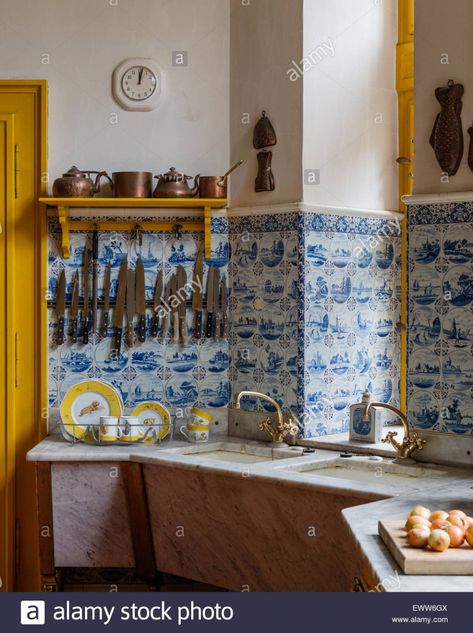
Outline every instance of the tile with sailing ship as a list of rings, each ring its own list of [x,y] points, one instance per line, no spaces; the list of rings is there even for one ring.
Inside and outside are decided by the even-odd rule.
[[[74,373],[81,373],[87,371],[92,367],[94,359],[93,347],[90,344],[86,345],[81,345],[76,344],[72,345],[64,345],[61,347],[59,361],[66,371]]]
[[[409,399],[408,404],[408,409],[409,421],[413,427],[427,430],[431,430],[438,426],[440,418],[440,408],[438,400],[429,391],[415,391]]]
[[[420,306],[429,306],[434,304],[441,299],[443,295],[442,288],[442,280],[440,276],[433,267],[416,266],[413,272],[410,276],[410,280],[409,297],[414,303]]]
[[[286,325],[284,315],[276,313],[273,317],[270,313],[265,316],[261,316],[259,321],[258,328],[259,333],[265,340],[272,341],[278,340],[284,333]]]
[[[197,252],[197,248],[195,240],[191,237],[185,234],[180,240],[174,237],[168,240],[165,247],[165,260],[174,267],[180,265],[184,266],[186,268],[192,267],[195,261]]]
[[[442,327],[442,334],[443,342],[447,345],[449,349],[469,349],[473,344],[473,314],[469,309],[461,308],[455,308],[449,310],[447,314],[443,316]]]
[[[313,307],[312,306],[306,311],[305,324],[305,332],[311,342],[321,343],[329,330],[329,316],[325,309],[317,306]]]
[[[428,265],[434,262],[439,256],[441,249],[441,233],[433,226],[415,226],[409,239],[409,256],[411,260],[420,265]]]
[[[441,332],[441,320],[438,314],[432,308],[416,308],[411,312],[409,320],[409,334],[410,340],[419,346],[424,347],[430,346],[439,340]]]
[[[220,342],[222,343],[217,343],[207,346],[202,346],[200,353],[200,361],[202,365],[206,367],[208,372],[212,374],[220,374],[228,369],[230,360],[229,348],[227,342]]]
[[[432,350],[418,349],[413,353],[409,357],[408,378],[411,383],[418,388],[427,389],[433,387],[440,379],[440,359]]]
[[[244,236],[232,236],[231,245],[232,260],[239,270],[249,268],[250,270],[256,262],[258,257],[258,241],[252,237],[247,240],[242,238]]]
[[[355,275],[352,281],[352,292],[351,296],[353,297],[357,304],[365,304],[369,302],[373,295],[373,278],[368,271],[362,271]]]
[[[352,289],[352,282],[350,277],[346,273],[342,272],[338,272],[330,279],[330,295],[334,302],[338,304],[345,304],[348,300],[351,295]]]
[[[260,282],[259,295],[267,304],[273,304],[279,302],[281,298],[283,298],[285,291],[285,280],[276,269],[272,275],[265,273],[263,278]]]

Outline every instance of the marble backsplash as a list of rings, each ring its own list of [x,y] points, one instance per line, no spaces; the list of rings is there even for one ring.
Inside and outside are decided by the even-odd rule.
[[[232,286],[231,310],[230,365],[229,376],[232,396],[247,388],[268,394],[298,417],[305,437],[348,431],[350,403],[358,402],[367,387],[377,400],[399,405],[399,334],[395,328],[400,316],[400,226],[397,220],[380,220],[320,213],[302,212],[297,208],[283,213],[270,213],[230,218],[230,237],[231,251],[230,278]],[[243,406],[250,409],[272,411],[271,406],[264,402],[248,400]]]
[[[228,367],[229,361],[228,341],[198,340],[191,338],[186,349],[168,339],[164,342],[150,337],[151,307],[147,313],[147,340],[142,345],[135,339],[135,345],[129,349],[123,341],[121,354],[116,362],[110,363],[110,348],[113,332],[112,326],[105,339],[92,335],[87,345],[70,343],[70,338],[61,346],[55,345],[56,318],[52,307],[49,311],[49,404],[52,410],[57,408],[68,389],[84,379],[99,378],[110,382],[120,391],[127,411],[146,400],[159,400],[173,410],[196,406],[207,408],[226,409],[229,399]],[[103,297],[103,274],[108,262],[112,262],[111,307],[115,299],[120,262],[126,254],[129,263],[133,268],[139,255],[144,261],[147,300],[152,300],[157,272],[164,267],[166,280],[179,264],[183,265],[191,282],[198,247],[203,248],[203,233],[184,233],[179,241],[170,233],[142,232],[141,245],[126,232],[118,231],[100,232],[99,254],[98,297]],[[71,232],[71,258],[63,259],[60,255],[60,231],[56,220],[50,219],[49,226],[48,296],[55,298],[59,273],[64,268],[66,272],[66,300],[70,301],[72,293],[72,281],[75,271],[79,271],[82,291],[82,264],[85,245],[91,235],[81,232]],[[204,288],[209,264],[219,266],[221,274],[227,274],[228,258],[228,223],[225,217],[212,219],[212,259],[204,263]],[[192,335],[193,311],[189,308],[187,312],[188,334]],[[68,311],[66,311],[65,333],[69,330]],[[143,223],[147,218],[132,218]]]
[[[410,423],[420,430],[458,435],[473,435],[473,202],[456,202],[447,204],[413,204],[408,206],[408,293],[408,410]]]

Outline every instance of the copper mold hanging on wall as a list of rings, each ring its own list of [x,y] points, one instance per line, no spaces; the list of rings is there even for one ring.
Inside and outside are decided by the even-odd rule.
[[[473,124],[468,130],[468,134],[470,135],[470,139],[468,157],[468,164],[471,171],[473,171]]]
[[[274,175],[272,171],[272,151],[262,151],[257,154],[258,166],[258,173],[255,182],[255,192],[267,192],[275,190],[275,182]]]
[[[456,84],[453,80],[449,80],[447,86],[440,87],[435,90],[435,95],[441,106],[441,111],[437,116],[430,139],[430,143],[434,150],[438,162],[443,172],[450,176],[456,175],[461,162],[464,148],[463,143],[463,135],[461,118],[462,104],[462,99],[464,92],[464,88],[462,84]]]
[[[255,126],[253,134],[253,147],[258,150],[276,145],[277,141],[276,133],[270,119],[266,115],[266,111],[263,109],[261,118],[258,121]]]

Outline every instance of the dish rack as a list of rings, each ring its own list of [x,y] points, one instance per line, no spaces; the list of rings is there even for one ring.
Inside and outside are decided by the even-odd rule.
[[[63,437],[68,441],[74,444],[79,443],[98,446],[161,445],[165,440],[169,441],[173,435],[174,426],[172,421],[160,423],[156,423],[144,430],[143,424],[130,424],[126,427],[121,424],[109,424],[107,434],[101,432],[100,425],[90,424],[86,426],[73,423],[65,423],[60,420],[60,426]]]

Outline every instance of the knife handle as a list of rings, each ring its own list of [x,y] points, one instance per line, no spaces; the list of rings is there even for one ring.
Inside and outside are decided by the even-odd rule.
[[[140,315],[138,325],[138,338],[141,343],[144,343],[146,339],[146,319],[145,315]]]
[[[221,335],[221,317],[219,313],[216,313],[215,315],[212,334],[214,339],[220,339]]]
[[[207,316],[206,332],[205,334],[206,338],[212,338],[214,320],[214,316],[213,313],[209,312]]]
[[[186,318],[184,317],[179,318],[180,324],[180,334],[182,345],[183,347],[187,347],[188,343],[188,336]]]
[[[228,316],[225,312],[222,316],[222,325],[221,334],[222,338],[227,338],[228,336]]]
[[[57,323],[57,345],[62,345],[64,342],[64,316],[60,316]]]
[[[109,312],[108,310],[104,310],[102,317],[102,321],[101,334],[102,338],[106,338],[108,334],[109,316]]]
[[[82,330],[83,344],[88,344],[89,340],[89,315],[86,315],[83,320],[83,326]]]
[[[165,340],[168,334],[169,328],[169,314],[166,314],[163,318],[160,335],[161,340]]]
[[[127,337],[126,335],[127,343],[128,347],[132,347],[134,342],[134,333],[133,322],[132,320],[127,323]]]
[[[159,317],[157,312],[155,312],[153,316],[152,327],[152,335],[153,339],[158,337],[159,329]]]
[[[119,356],[120,354],[122,335],[122,328],[118,326],[115,330],[115,335],[113,341],[111,353],[111,357],[115,358]]]
[[[173,316],[173,342],[178,343],[179,341],[179,320],[178,313],[174,311]]]
[[[195,313],[194,334],[195,338],[197,339],[201,339],[202,337],[202,311],[198,309]]]
[[[77,343],[78,334],[77,330],[78,326],[78,321],[77,317],[74,317],[72,321],[70,334],[72,343],[75,344]]]

